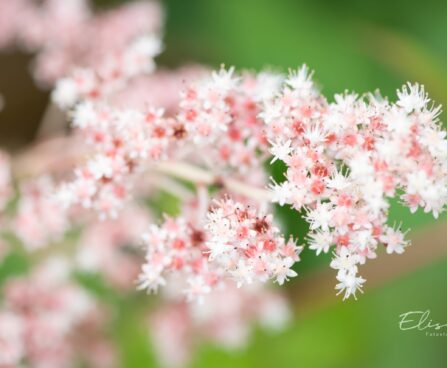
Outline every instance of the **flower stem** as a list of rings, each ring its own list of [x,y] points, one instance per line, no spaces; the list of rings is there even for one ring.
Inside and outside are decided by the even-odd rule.
[[[204,169],[184,162],[170,161],[165,161],[156,164],[153,166],[154,170],[167,175],[192,182],[198,184],[207,185],[220,184],[232,192],[243,195],[261,202],[270,201],[272,196],[268,190],[243,183],[242,181],[230,178],[224,178]]]

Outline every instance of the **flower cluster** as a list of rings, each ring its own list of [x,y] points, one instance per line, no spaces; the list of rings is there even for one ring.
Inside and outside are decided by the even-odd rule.
[[[420,85],[408,85],[398,92],[399,100],[393,104],[377,95],[360,96],[347,93],[336,96],[331,104],[315,88],[307,68],[303,67],[286,79],[271,73],[249,74],[235,74],[234,69],[222,69],[184,88],[175,115],[166,114],[161,108],[118,108],[102,103],[87,101],[77,106],[73,114],[73,123],[98,153],[76,172],[76,180],[62,187],[61,196],[68,205],[79,203],[86,207],[95,207],[102,217],[115,217],[125,201],[132,198],[134,184],[141,174],[152,170],[154,162],[183,159],[211,169],[217,178],[227,176],[241,178],[258,188],[266,185],[262,163],[269,149],[273,157],[272,161],[281,160],[287,165],[286,181],[271,185],[273,200],[281,205],[289,204],[298,211],[304,209],[310,226],[309,244],[318,254],[336,246],[335,257],[339,257],[342,248],[346,247],[353,260],[348,267],[332,264],[338,271],[339,288],[347,297],[355,294],[365,281],[357,275],[358,265],[375,256],[378,244],[385,244],[388,253],[401,253],[409,243],[399,229],[387,226],[389,199],[398,196],[414,211],[421,207],[437,216],[447,202],[446,147],[445,134],[438,126],[439,107],[429,107],[430,100]],[[218,241],[209,254],[219,252]],[[220,226],[228,220],[222,218],[214,222]],[[242,260],[238,273],[243,273]],[[222,229],[218,237],[225,239]]]
[[[33,271],[33,274],[26,277],[10,280],[5,286],[0,313],[0,344],[1,348],[0,357],[0,367],[17,367],[26,361],[29,365],[37,367],[67,367],[72,366],[74,350],[70,340],[74,335],[76,330],[93,310],[93,304],[89,297],[77,286],[70,282],[67,273],[68,268],[66,262],[60,258],[53,258],[48,260]]]
[[[68,229],[70,224],[68,214],[60,205],[56,198],[52,194],[55,190],[55,186],[53,181],[50,177],[44,176],[33,180],[22,183],[20,190],[20,197],[15,214],[11,222],[11,228],[21,240],[26,248],[31,251],[41,248],[52,242],[60,239]]]
[[[256,209],[231,200],[217,201],[217,206],[208,214],[205,228],[209,234],[209,238],[206,244],[209,249],[209,258],[229,273],[239,286],[243,284],[249,284],[256,280],[264,282],[269,279],[273,279],[281,285],[290,277],[294,277],[298,274],[291,268],[294,263],[300,260],[299,255],[303,247],[297,247],[293,240],[286,241],[272,221],[272,215],[264,213]]]
[[[111,73],[135,73],[135,68],[141,68],[141,58],[145,57],[153,46],[150,40],[138,41],[131,46],[127,55],[123,57],[123,51],[129,49],[129,45],[142,36],[157,33],[161,26],[162,16],[160,7],[157,2],[143,1],[132,2],[115,9],[98,14],[94,14],[89,0],[46,0],[42,1],[28,0],[0,0],[0,47],[4,47],[16,42],[29,51],[37,53],[33,66],[35,78],[46,85],[52,85],[57,79],[65,77],[75,69],[82,68],[91,68],[100,72],[88,78],[110,78]],[[80,78],[87,78],[86,71],[74,73]],[[63,78],[66,89],[69,82]],[[120,60],[113,60],[116,56]]]
[[[150,229],[144,236],[146,247],[146,260],[139,278],[139,288],[154,291],[166,284],[166,278],[171,275],[178,276],[186,283],[183,287],[188,299],[203,302],[204,296],[213,290],[222,287],[222,283],[232,279],[240,287],[257,281],[264,282],[272,278],[282,285],[288,277],[293,277],[297,275],[291,268],[294,263],[298,261],[302,247],[297,247],[292,240],[286,241],[273,224],[271,215],[264,215],[261,211],[230,199],[217,201],[214,208],[208,213],[205,221],[196,223],[185,218],[167,219],[161,227],[151,225]]]
[[[263,115],[274,161],[281,160],[287,165],[286,181],[271,185],[275,201],[282,205],[289,204],[297,210],[305,209],[311,232],[309,238],[310,248],[319,253],[328,252],[331,246],[336,246],[332,267],[338,270],[338,289],[347,297],[360,290],[365,280],[357,275],[357,266],[364,263],[367,258],[375,258],[378,244],[385,244],[388,253],[402,253],[409,244],[401,230],[387,226],[389,198],[400,196],[404,203],[414,212],[420,207],[436,216],[444,209],[447,199],[447,142],[438,122],[440,108],[432,106],[422,86],[410,84],[398,92],[398,100],[394,104],[376,95],[359,96],[352,93],[337,94],[331,104],[314,87],[308,68],[304,67],[289,76],[281,93],[275,100],[265,105]]]
[[[172,219],[168,218],[161,226],[151,225],[149,229],[143,236],[146,247],[146,261],[142,268],[139,278],[139,288],[150,291],[157,291],[160,286],[166,285],[166,277],[171,274],[182,273],[182,279],[186,281],[188,285],[182,285],[190,298],[196,297],[199,298],[210,292],[212,286],[216,285],[219,281],[219,274],[209,266],[207,251],[204,243],[205,239],[203,230],[194,227],[187,223],[186,219],[182,218]]]
[[[143,73],[151,73],[155,68],[153,58],[161,52],[161,42],[157,36],[151,34],[141,36],[132,42],[123,50],[121,50],[115,54],[109,54],[104,58],[102,62],[96,64],[94,68],[77,68],[68,76],[58,80],[55,88],[52,93],[53,100],[57,105],[63,109],[67,109],[73,106],[78,101],[91,99],[95,100],[103,98],[125,86],[128,80]]]
[[[61,200],[68,206],[79,204],[86,208],[95,208],[102,218],[117,216],[118,212],[130,195],[134,182],[157,161],[179,158],[187,158],[196,163],[222,171],[215,174],[222,175],[232,173],[235,177],[249,174],[249,181],[258,185],[265,185],[265,177],[262,166],[263,157],[259,152],[266,151],[268,146],[262,130],[263,126],[257,117],[261,101],[272,97],[272,86],[277,86],[278,76],[264,73],[256,77],[248,74],[244,78],[234,75],[234,69],[221,70],[187,88],[182,94],[174,116],[169,115],[161,108],[147,108],[142,109],[114,107],[100,102],[86,101],[77,105],[72,114],[73,126],[93,148],[95,153],[85,166],[78,168],[75,173],[75,179],[62,187],[60,193]],[[197,147],[209,153],[205,156],[197,152]]]
[[[213,72],[209,78],[203,80],[197,87],[191,85],[183,94],[183,98],[180,103],[181,111],[178,118],[195,144],[209,143],[206,147],[208,153],[204,162],[202,158],[200,163],[223,173],[228,173],[253,180],[252,184],[259,185],[264,185],[264,178],[256,179],[259,175],[268,145],[264,132],[264,125],[258,117],[263,102],[271,99],[279,90],[282,79],[281,75],[265,72],[256,75],[249,73],[236,74],[233,67],[226,70],[222,67],[218,72]]]
[[[207,339],[227,349],[232,350],[243,347],[247,344],[249,338],[251,325],[257,323],[268,329],[274,330],[282,328],[288,321],[291,313],[285,300],[279,293],[264,288],[257,284],[243,289],[238,288],[230,283],[223,288],[214,292],[206,297],[206,302],[202,304],[188,303],[184,301],[172,300],[156,309],[149,317],[149,329],[153,344],[160,361],[169,367],[177,367],[186,366],[191,359],[193,351],[200,339]]]

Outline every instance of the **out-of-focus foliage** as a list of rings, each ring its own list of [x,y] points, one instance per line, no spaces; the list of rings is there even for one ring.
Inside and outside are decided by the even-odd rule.
[[[223,62],[241,67],[258,69],[269,65],[282,68],[295,67],[304,62],[316,71],[316,79],[320,81],[326,94],[341,92],[346,88],[362,92],[380,87],[384,95],[392,95],[401,84],[408,80],[416,80],[424,84],[439,102],[447,101],[446,69],[447,47],[445,43],[447,12],[447,3],[440,1],[432,0],[422,3],[402,0],[388,1],[364,1],[296,0],[220,1],[192,0],[187,2],[168,0],[166,4],[168,12],[166,38],[167,49],[163,60],[173,64],[178,64],[191,59],[218,65]]]

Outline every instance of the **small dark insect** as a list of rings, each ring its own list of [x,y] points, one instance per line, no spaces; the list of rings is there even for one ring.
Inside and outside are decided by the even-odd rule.
[[[204,242],[205,238],[203,231],[198,230],[196,229],[192,229],[192,231],[190,237],[192,244],[195,246],[202,244]]]
[[[256,232],[261,233],[265,233],[269,229],[269,225],[264,216],[262,219],[257,218],[256,222],[254,223],[253,228]]]
[[[173,136],[177,139],[182,139],[186,136],[187,132],[184,126],[185,125],[179,124],[173,128]]]

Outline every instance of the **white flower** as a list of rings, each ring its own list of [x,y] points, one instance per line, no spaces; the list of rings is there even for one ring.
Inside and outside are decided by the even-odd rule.
[[[369,155],[365,153],[359,153],[348,162],[349,166],[351,170],[351,176],[356,179],[361,180],[367,180],[372,177],[373,177],[374,173],[374,169],[371,163]]]
[[[334,253],[335,258],[331,261],[330,266],[332,268],[340,271],[339,273],[357,273],[357,266],[356,266],[359,262],[359,257],[355,254],[350,251],[347,247],[342,247],[339,254]]]
[[[421,132],[420,142],[425,145],[432,154],[436,156],[439,156],[445,159],[447,156],[447,142],[446,138],[447,132],[435,129],[426,129]]]
[[[237,283],[237,286],[239,289],[242,285],[247,284],[251,284],[253,281],[253,273],[254,275],[253,269],[249,264],[249,263],[241,259],[240,259],[237,264],[236,268],[231,272],[232,277],[234,277]]]
[[[376,142],[376,149],[384,159],[388,162],[398,162],[402,157],[402,153],[401,142],[400,138],[394,139],[386,138],[388,139],[381,139]]]
[[[89,171],[93,174],[96,179],[99,179],[103,177],[110,178],[112,177],[113,173],[113,160],[110,158],[103,155],[98,155],[97,157],[88,162],[88,167]]]
[[[53,91],[51,96],[53,101],[62,109],[66,109],[74,105],[79,97],[79,89],[77,85],[72,78],[62,78],[57,82],[54,90]]]
[[[307,188],[303,185],[299,186],[295,185],[291,185],[291,193],[289,202],[294,206],[292,207],[298,210],[302,208],[305,204],[308,199],[308,192]],[[284,185],[285,183],[281,184]]]
[[[335,288],[340,291],[336,294],[344,293],[343,301],[344,300],[352,295],[353,295],[356,300],[356,291],[358,290],[363,293],[362,286],[366,280],[364,278],[356,276],[356,273],[339,273],[337,276],[338,283]]]
[[[315,125],[314,127],[307,129],[304,133],[304,137],[309,141],[312,146],[317,146],[323,144],[326,140],[326,138],[327,134],[323,128],[318,125]]]
[[[321,232],[315,232],[313,233],[309,236],[310,240],[309,244],[310,244],[309,248],[316,251],[316,255],[318,255],[322,252],[326,253],[328,252],[330,247],[333,243],[332,234],[329,232],[319,231]]]
[[[364,229],[366,230],[361,230],[355,231],[351,233],[351,244],[356,244],[359,249],[363,251],[364,250],[370,245],[374,245],[378,242],[374,239],[371,229]]]
[[[407,179],[408,183],[408,187],[407,192],[410,194],[419,194],[423,192],[428,188],[432,186],[432,184],[427,175],[423,170],[418,170],[418,171],[408,174]]]
[[[386,246],[386,252],[389,254],[393,253],[402,254],[407,246],[410,245],[408,241],[404,239],[404,235],[401,231],[388,227],[385,233],[380,237],[380,241],[382,241]]]
[[[282,114],[282,105],[278,103],[275,101],[269,101],[265,102],[263,107],[262,112],[259,113],[259,118],[263,120],[267,125],[277,121],[281,116]]]
[[[396,104],[404,109],[408,113],[415,111],[421,111],[427,104],[430,100],[428,97],[427,93],[425,93],[424,86],[417,83],[413,85],[410,83],[406,83],[408,84],[403,86],[401,91],[398,90],[397,93],[399,99]]]
[[[406,112],[401,109],[393,108],[385,117],[387,125],[388,131],[392,131],[396,132],[400,137],[409,133],[412,125],[410,120],[407,115]]]
[[[424,188],[420,194],[423,202],[425,203],[424,211],[427,213],[431,211],[434,217],[438,218],[439,214],[444,210],[445,204],[447,201],[447,185],[445,181],[438,181]]]
[[[227,70],[222,66],[218,72],[214,71],[212,73],[213,87],[217,88],[220,92],[226,93],[231,90],[235,88],[240,78],[234,76],[235,67],[231,67]]]
[[[358,97],[358,95],[354,93],[350,93],[346,92],[342,94],[335,94],[334,97],[336,105],[338,110],[342,112],[346,112],[354,108],[356,102]]]
[[[260,72],[257,77],[257,84],[255,92],[255,97],[257,101],[264,101],[273,98],[277,93],[280,89],[281,85],[283,81],[283,76],[280,74],[269,72]]]
[[[209,249],[210,254],[209,258],[211,261],[221,256],[230,250],[231,250],[230,246],[224,241],[218,238],[213,238],[213,239],[207,242],[206,245]]]
[[[213,236],[213,237],[222,241],[232,236],[234,232],[231,228],[231,223],[228,218],[226,218],[222,209],[219,208],[207,214],[208,220],[207,228]]]
[[[156,292],[160,286],[166,285],[166,280],[162,277],[160,268],[156,268],[149,264],[145,264],[142,266],[142,270],[138,278],[138,289],[141,290],[147,289],[148,292]]]
[[[270,188],[272,191],[272,202],[277,203],[281,206],[285,205],[285,204],[290,202],[290,200],[292,193],[293,186],[290,184],[291,183],[287,181],[280,184],[272,184],[271,183]]]
[[[343,190],[350,186],[351,185],[349,179],[342,173],[338,171],[335,171],[330,178],[326,179],[326,183],[327,187],[332,189],[339,190]]]
[[[295,277],[298,275],[295,271],[291,269],[294,263],[293,259],[291,257],[287,257],[285,258],[277,261],[272,270],[274,276],[276,276],[276,281],[277,281],[279,285],[283,285],[286,280],[287,282],[289,277]]]
[[[369,181],[365,181],[360,188],[360,190],[365,201],[372,216],[376,216],[381,211],[389,207],[389,203],[385,200],[384,193],[383,183],[381,181],[375,180],[372,177]]]
[[[86,101],[86,102],[81,103],[74,109],[73,114],[73,119],[72,123],[74,127],[82,129],[86,128],[86,127],[94,125],[97,121],[97,115],[93,106],[91,102]]]
[[[324,231],[328,231],[330,222],[332,220],[333,214],[333,209],[331,204],[327,203],[322,203],[317,205],[317,207],[313,210],[309,210],[309,211],[306,217],[310,224],[310,229],[313,230],[320,228]]]
[[[296,71],[290,71],[289,76],[285,82],[285,83],[291,87],[295,90],[301,92],[302,95],[304,95],[313,89],[312,74],[313,74],[305,64]]]
[[[149,224],[149,231],[142,235],[142,239],[147,247],[148,251],[151,251],[155,249],[162,249],[165,247],[165,243],[168,237],[168,233],[165,229],[161,228],[154,224]]]
[[[271,163],[273,163],[277,160],[286,161],[290,154],[292,150],[291,145],[291,140],[287,140],[286,142],[278,141],[274,142],[270,142],[271,146],[270,151],[274,157],[272,158]]]

